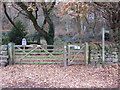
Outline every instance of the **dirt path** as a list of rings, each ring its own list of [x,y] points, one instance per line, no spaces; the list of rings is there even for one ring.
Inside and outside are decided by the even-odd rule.
[[[0,67],[0,68],[2,71],[2,84],[1,82],[2,87],[22,88],[28,88],[32,87],[37,88],[55,88],[53,87],[60,88],[97,88],[114,88],[118,87],[118,80],[120,80],[120,79],[118,76],[119,73],[118,72],[119,68],[117,64],[111,65],[106,65],[105,68],[104,68],[100,66],[95,67],[97,68],[90,66],[79,65],[75,65],[64,67],[59,66],[61,65],[51,64],[42,65],[38,64],[33,64],[31,65],[16,65],[4,67]]]

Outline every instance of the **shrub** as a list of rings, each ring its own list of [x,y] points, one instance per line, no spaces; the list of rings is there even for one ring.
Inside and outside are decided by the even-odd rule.
[[[28,45],[33,44],[37,44],[37,42],[29,41],[27,41],[27,43]]]
[[[9,42],[9,38],[7,36],[3,36],[2,39],[2,43],[3,45],[7,45]]]
[[[64,43],[59,37],[55,37],[54,41],[54,45],[64,45]]]
[[[27,33],[26,31],[25,33],[25,28],[22,22],[20,21],[16,21],[15,24],[18,29],[17,30],[14,26],[12,27],[10,32],[8,32],[9,41],[13,42],[18,45],[20,45],[22,41],[23,37],[24,39]]]

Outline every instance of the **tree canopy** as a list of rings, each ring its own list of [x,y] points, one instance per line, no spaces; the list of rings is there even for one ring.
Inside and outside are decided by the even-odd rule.
[[[55,0],[52,1],[54,2],[15,2],[11,3],[11,5],[14,9],[18,11],[18,12],[15,18],[19,17],[19,14],[23,15],[23,16],[31,21],[35,29],[38,33],[39,37],[38,38],[38,44],[40,44],[40,42],[39,42],[41,37],[44,37],[48,45],[52,45],[54,43],[55,31],[55,24],[57,24],[52,22],[54,22],[51,17],[54,13],[53,11],[54,7],[58,9],[56,16],[61,17],[59,18],[66,16],[64,15],[68,15],[73,18],[76,25],[77,25],[79,36],[79,37],[81,40],[83,36],[86,36],[82,34],[85,34],[85,29],[87,29],[87,33],[88,31],[89,33],[91,28],[93,32],[96,37],[96,33],[97,28],[101,27],[99,21],[102,23],[104,22],[110,27],[111,31],[111,37],[113,34],[113,39],[116,39],[116,41],[119,41],[120,37],[119,33],[120,23],[119,15],[120,11],[120,2],[108,2],[110,3],[102,2],[57,2],[57,5]],[[4,11],[5,14],[9,20],[16,29],[18,29],[16,25],[15,24],[14,20],[12,20],[7,9],[7,3],[3,3]],[[42,22],[38,21],[41,19],[38,19],[40,13],[42,13],[44,17],[44,19]],[[85,22],[87,23],[86,28],[84,27],[83,23]],[[39,22],[43,24],[39,26]],[[90,15],[92,20],[89,20],[90,16],[89,18]],[[42,12],[39,11],[41,10]],[[93,21],[92,23],[90,22]],[[45,27],[48,26],[47,28]],[[59,7],[56,7],[57,6]],[[100,27],[97,27],[98,26]],[[98,30],[99,32],[99,29]]]
[[[45,38],[48,45],[52,45],[54,42],[54,26],[53,22],[50,17],[50,15],[55,4],[55,2],[46,3],[44,2],[39,3],[33,2],[29,4],[30,3],[20,2],[13,2],[15,3],[11,3],[12,7],[14,7],[17,11],[18,9],[18,14],[20,13],[26,17],[27,18],[31,20],[35,29],[40,33],[40,37],[44,37]],[[43,12],[44,16],[44,21],[42,25],[43,26],[39,26],[37,19],[39,18],[37,18],[38,16],[38,12],[39,8],[41,8]],[[13,26],[17,29],[19,28],[14,24],[14,20],[13,22],[12,20],[9,16],[8,11],[7,13],[6,3],[3,3],[4,9],[5,14]],[[47,33],[44,29],[44,27],[47,22],[49,26],[49,30]],[[39,42],[38,44],[40,44]]]

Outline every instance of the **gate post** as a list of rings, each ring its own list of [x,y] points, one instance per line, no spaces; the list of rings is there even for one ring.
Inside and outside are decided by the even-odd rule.
[[[85,42],[85,56],[86,64],[88,64],[89,56],[89,46],[87,42]]]
[[[13,65],[14,63],[15,56],[14,58],[15,55],[14,50],[14,43],[8,43],[8,49],[9,61],[9,65]]]
[[[64,46],[64,66],[67,66],[67,47],[65,43]]]

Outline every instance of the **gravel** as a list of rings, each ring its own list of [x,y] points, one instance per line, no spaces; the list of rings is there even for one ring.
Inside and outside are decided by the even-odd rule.
[[[1,84],[2,88],[116,88],[118,87],[118,83],[120,79],[119,74],[119,65],[117,64],[107,65],[103,68],[100,64],[96,67],[95,67],[88,65],[87,66],[83,65],[73,65],[65,67],[63,67],[58,64],[42,64],[44,65],[38,64],[30,64],[32,65],[25,64],[21,64],[17,65],[17,64],[15,65],[4,67],[1,66],[0,69],[2,73],[1,74],[2,83]]]

